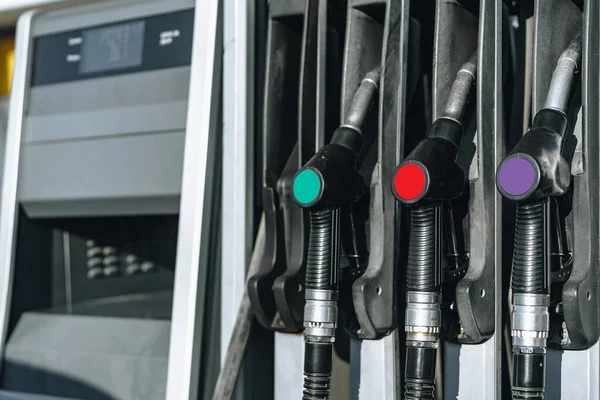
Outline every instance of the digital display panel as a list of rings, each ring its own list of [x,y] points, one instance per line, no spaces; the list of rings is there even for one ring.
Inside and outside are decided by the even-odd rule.
[[[81,58],[79,65],[79,73],[84,74],[89,74],[98,73],[106,71],[137,67],[141,65],[143,60],[143,53],[145,21],[136,21],[134,22],[88,30],[82,32]]]
[[[48,34],[34,39],[33,69],[31,79],[32,86],[44,85],[115,76],[191,65],[191,51],[193,39],[194,9],[179,11],[101,25],[91,25],[84,28]]]

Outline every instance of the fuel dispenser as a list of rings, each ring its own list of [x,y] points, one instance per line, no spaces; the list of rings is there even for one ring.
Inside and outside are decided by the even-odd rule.
[[[401,297],[398,293],[405,254],[399,253],[401,218],[394,205],[392,193],[383,189],[395,174],[391,166],[401,161],[405,146],[412,148],[421,137],[403,131],[406,110],[415,94],[422,76],[419,66],[426,45],[421,43],[421,37],[429,34],[437,52],[434,58],[452,61],[434,68],[434,115],[438,114],[444,98],[448,99],[449,116],[440,123],[455,126],[450,134],[457,152],[460,141],[460,120],[470,99],[467,128],[470,143],[475,135],[475,108],[472,99],[477,65],[496,66],[502,51],[501,30],[503,11],[501,2],[486,2],[482,7],[469,3],[459,6],[439,1],[435,15],[432,7],[405,2],[384,4],[349,2],[341,96],[342,125],[329,140],[318,141],[320,149],[310,160],[301,159],[303,167],[293,174],[293,199],[298,206],[310,210],[310,224],[287,224],[283,212],[278,218],[272,210],[292,211],[282,206],[268,206],[272,229],[266,236],[268,267],[250,279],[249,292],[259,314],[261,324],[275,330],[293,326],[285,322],[286,308],[276,302],[277,282],[294,275],[275,271],[283,258],[272,249],[303,247],[306,266],[304,285],[292,285],[306,296],[303,315],[306,344],[304,355],[304,399],[329,397],[332,349],[345,336],[338,333],[341,327],[352,339],[351,348],[362,339],[362,347],[376,349],[367,340],[393,351],[370,356],[360,351],[360,375],[360,396],[384,393],[395,396],[400,388],[392,383],[403,370],[393,358],[401,355],[396,344],[400,335],[394,332]],[[447,244],[456,246],[445,250],[453,267],[446,272],[444,335],[459,343],[478,344],[492,337],[501,316],[495,307],[501,284],[495,272],[496,253],[488,251],[500,243],[494,232],[500,222],[498,199],[493,185],[481,183],[483,175],[492,181],[502,145],[502,111],[494,107],[501,96],[495,91],[496,97],[478,104],[489,117],[481,118],[480,125],[486,131],[475,141],[483,141],[485,150],[477,153],[474,169],[472,203],[466,195],[454,203],[460,209],[445,215]],[[304,100],[318,74],[311,75],[305,59],[300,94],[300,144],[312,126],[303,124]],[[362,378],[369,360],[388,367],[381,375],[393,378],[373,392],[362,389],[378,386]],[[465,189],[471,158],[454,166],[458,190],[448,200],[461,194]],[[478,91],[503,84],[503,73],[485,74],[485,84],[478,84]],[[473,225],[474,235],[466,237],[461,227],[467,209],[474,219],[483,223]],[[425,31],[427,10],[435,18],[438,32],[455,31],[450,37]],[[290,240],[286,226],[301,230],[312,229],[308,241]],[[475,57],[477,34],[494,45],[481,51],[483,62]],[[479,346],[481,364],[500,362],[498,353],[486,358],[488,348]],[[310,11],[317,7],[308,1],[305,10],[304,36],[310,37]],[[487,375],[484,393],[496,393],[496,375]],[[423,108],[406,119],[408,126],[418,126],[417,115],[428,115]],[[428,372],[435,374],[436,350],[429,352]],[[472,54],[453,90],[449,90],[455,75]],[[291,176],[283,170],[285,159],[280,159],[278,172],[266,176]],[[471,255],[479,262],[468,268],[467,249],[471,247]],[[281,121],[285,114],[280,111],[264,121]],[[375,119],[375,110],[368,111],[370,103],[377,104],[381,123]],[[266,304],[275,305],[267,318],[261,316]],[[287,142],[273,140],[275,129],[265,140],[281,146]],[[282,202],[285,185],[280,179],[278,201]],[[264,283],[263,300],[253,294]],[[459,40],[464,42],[460,52],[452,52]],[[267,189],[265,199],[273,198],[274,189]],[[350,355],[351,365],[357,365],[356,352]],[[310,40],[305,40],[303,54],[308,54]],[[433,392],[434,380],[432,376],[426,390]],[[265,160],[282,156],[274,151]],[[479,18],[493,25],[477,25]],[[392,84],[399,75],[400,87]],[[408,62],[410,67],[407,72],[401,66]],[[283,103],[274,102],[273,107],[284,107]],[[409,301],[408,314],[415,313]],[[454,224],[454,213],[462,216]],[[487,244],[480,240],[489,235]],[[270,10],[278,10],[278,2]],[[378,96],[373,93],[383,87]]]
[[[285,70],[267,67],[267,76],[267,87],[265,117],[265,181],[280,175],[276,186],[269,184],[265,187],[266,227],[265,267],[249,279],[248,291],[259,322],[272,330],[291,333],[317,327],[322,321],[307,321],[306,312],[316,319],[321,299],[310,299],[305,309],[304,296],[307,289],[313,291],[315,283],[326,285],[324,268],[330,267],[325,260],[326,243],[334,239],[331,249],[333,270],[339,269],[339,318],[333,313],[326,324],[329,343],[333,343],[340,358],[350,362],[350,373],[376,370],[393,375],[393,369],[382,368],[383,350],[373,359],[353,356],[351,349],[359,339],[378,340],[393,332],[396,322],[396,262],[384,263],[397,254],[394,243],[396,232],[394,204],[380,173],[391,174],[390,163],[381,161],[379,155],[384,153],[385,159],[396,160],[396,137],[393,130],[382,130],[377,120],[383,95],[391,107],[385,123],[392,127],[404,118],[404,102],[398,91],[414,93],[417,79],[409,81],[409,90],[396,85],[395,78],[406,79],[402,66],[409,54],[418,54],[418,25],[410,19],[409,2],[361,4],[357,2],[332,2],[326,8],[324,2],[307,1],[304,8],[283,2],[271,4],[270,13],[276,16],[271,20],[269,65],[274,65],[275,47],[291,52],[294,36],[290,34],[282,41],[281,26],[293,24],[294,18],[277,16],[283,9],[304,13],[302,52],[291,53],[301,56],[299,72],[294,56],[287,56]],[[315,150],[328,148],[341,149],[331,141],[348,130],[365,144],[349,143],[341,145],[342,152],[350,146],[357,162],[355,174],[344,178],[346,183],[337,189],[354,184],[358,191],[335,219],[338,228],[315,216],[314,226],[322,228],[318,242],[308,237],[309,215],[299,207],[311,207],[318,179],[309,171],[298,173],[299,167],[318,159]],[[311,334],[303,357],[301,343],[294,340],[294,336],[276,333],[275,364],[292,359],[301,366],[304,357],[308,367],[312,360],[328,368],[333,353],[330,345],[315,344],[310,340],[321,336]],[[309,368],[305,396],[329,395],[328,387],[319,389],[319,372]],[[295,394],[298,383],[288,366],[286,377],[276,375],[275,388],[285,387],[284,393]],[[377,92],[384,69],[388,71],[386,94]],[[286,128],[296,117],[299,137],[290,136]],[[294,102],[298,73],[300,77],[298,108]],[[336,196],[330,176],[327,193]],[[316,262],[320,273],[305,270]],[[381,393],[391,393],[394,389],[382,386]],[[345,123],[337,130],[340,112]],[[288,344],[287,348],[277,346],[278,339]],[[362,387],[377,386],[365,379]],[[387,65],[383,66],[384,54],[389,54]],[[332,297],[326,304],[335,310]],[[312,349],[322,350],[327,354],[315,354]],[[383,341],[375,341],[374,346],[383,346]],[[322,257],[320,261],[315,258],[316,250]],[[286,84],[287,93],[278,89]],[[368,248],[367,236],[374,243]],[[364,180],[355,184],[352,177]],[[409,30],[413,42],[408,42]],[[387,211],[381,210],[383,201]],[[284,94],[287,102],[280,101]]]
[[[252,311],[260,325],[275,333],[273,346],[274,368],[274,397],[287,397],[301,394],[301,385],[294,380],[295,372],[292,360],[302,359],[302,342],[297,334],[303,330],[303,318],[306,258],[305,250],[308,245],[308,218],[293,203],[292,185],[293,177],[304,161],[313,154],[317,145],[324,142],[326,129],[334,124],[339,111],[339,94],[345,21],[344,16],[345,3],[338,1],[293,1],[273,1],[269,4],[263,125],[262,199],[264,206],[265,230],[264,248],[256,269],[249,273],[247,289]]]
[[[593,55],[597,45],[593,37],[593,23],[598,17],[597,5],[592,2],[555,1],[547,3],[536,2],[534,11],[536,19],[535,29],[532,102],[534,115],[531,127],[500,165],[497,174],[498,191],[517,205],[517,217],[514,228],[514,253],[512,272],[510,317],[513,357],[512,388],[513,398],[576,398],[582,390],[592,396],[598,393],[598,379],[578,379],[598,367],[597,342],[599,334],[597,269],[595,263],[598,253],[597,206],[598,188],[596,158],[585,156],[597,153],[597,134],[594,130],[598,104],[597,89],[589,78],[599,61]],[[551,35],[556,39],[549,42],[543,38]],[[562,379],[550,378],[560,375]]]
[[[408,242],[405,288],[406,303],[405,320],[406,344],[404,359],[404,398],[417,399],[443,397],[472,398],[500,398],[502,385],[501,365],[502,273],[498,266],[502,259],[502,238],[499,234],[503,221],[501,200],[491,183],[506,142],[504,123],[512,118],[511,113],[504,110],[502,88],[506,88],[505,94],[510,94],[513,82],[509,69],[508,33],[504,29],[510,12],[499,1],[455,2],[438,1],[436,5],[436,27],[432,90],[432,124],[426,137],[413,148],[388,182],[394,195],[410,214],[410,235],[402,239]]]
[[[600,6],[592,1],[556,0],[521,2],[495,0],[430,2],[353,0],[346,1],[271,1],[264,120],[263,200],[265,205],[264,244],[255,254],[248,286],[251,309],[262,326],[275,332],[275,396],[309,399],[350,398],[463,399],[573,399],[600,395],[599,378],[600,292],[595,264],[600,250],[598,127],[599,90],[598,85]]]
[[[201,391],[212,392],[218,361],[218,352],[190,359],[187,347],[213,346],[219,334],[203,323],[219,311],[213,306],[197,318],[196,299],[206,297],[209,304],[217,305],[216,272],[207,266],[218,261],[214,240],[208,239],[207,230],[218,231],[212,190],[219,185],[214,122],[218,101],[213,95],[220,80],[218,73],[217,7],[207,3],[196,7],[193,1],[106,2],[48,12],[33,10],[22,15],[18,24],[3,179],[0,232],[1,283],[0,290],[0,390],[8,396],[28,396],[110,399],[182,399]],[[209,217],[189,218],[195,207],[204,208]],[[192,191],[209,200],[189,203]],[[190,240],[203,240],[203,257]],[[190,167],[191,148],[196,154],[197,171]],[[194,309],[185,308],[194,298]]]

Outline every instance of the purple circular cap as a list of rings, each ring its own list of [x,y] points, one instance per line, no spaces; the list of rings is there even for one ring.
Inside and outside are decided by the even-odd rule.
[[[535,183],[536,179],[536,175],[535,170],[531,162],[526,159],[518,157],[514,157],[505,161],[501,167],[498,176],[498,182],[502,189],[508,194],[512,196],[520,196],[528,192]]]

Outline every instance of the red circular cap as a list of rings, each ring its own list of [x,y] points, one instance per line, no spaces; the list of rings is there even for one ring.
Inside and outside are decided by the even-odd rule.
[[[394,188],[397,194],[401,199],[409,201],[417,198],[424,191],[426,184],[426,177],[424,172],[421,167],[413,163],[406,163],[398,169],[394,178]]]

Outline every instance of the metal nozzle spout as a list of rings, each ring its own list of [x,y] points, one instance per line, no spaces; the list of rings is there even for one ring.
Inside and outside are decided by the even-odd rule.
[[[381,74],[381,68],[378,66],[366,74],[361,83],[354,96],[347,115],[344,125],[349,126],[361,132],[361,127],[368,112],[374,95],[377,93]]]

